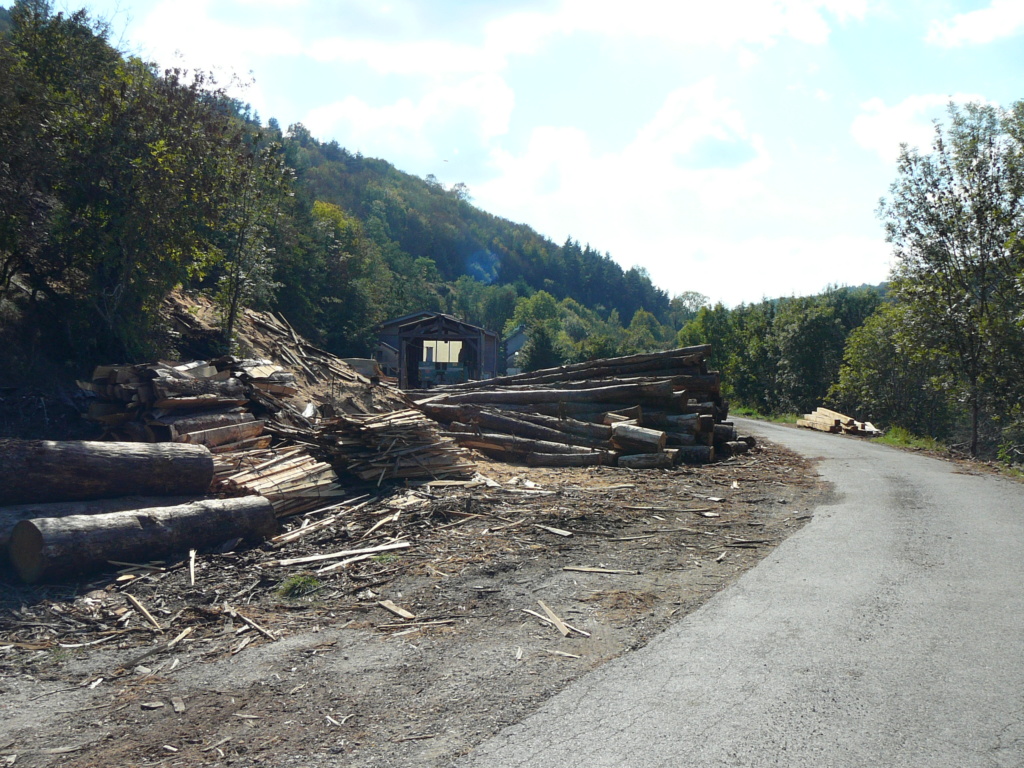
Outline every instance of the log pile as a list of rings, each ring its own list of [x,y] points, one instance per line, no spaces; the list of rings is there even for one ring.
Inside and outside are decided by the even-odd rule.
[[[231,499],[208,498],[214,476],[214,457],[205,446],[185,444],[151,444],[75,441],[67,442],[0,440],[0,487],[9,506],[0,507],[0,549],[24,580],[32,582],[100,570],[114,561],[153,559],[184,549],[217,546],[231,539],[261,540],[276,530],[273,506],[265,499],[254,496]]]
[[[302,447],[292,448],[282,456],[270,449],[274,436],[265,429],[271,422],[311,430],[318,411],[311,403],[300,409],[287,401],[298,393],[295,374],[264,358],[244,359],[227,356],[208,361],[195,361],[174,365],[166,363],[97,367],[90,382],[79,382],[80,387],[97,395],[86,416],[105,425],[105,439],[154,443],[169,442],[204,446],[223,460],[218,462],[219,491],[236,494],[257,493],[269,498],[278,517],[302,513],[343,492],[333,468],[312,456]]]
[[[378,415],[343,415],[321,420],[316,430],[309,431],[276,426],[273,431],[280,436],[315,445],[330,458],[335,466],[363,481],[371,481],[378,485],[387,480],[425,479],[430,480],[470,478],[475,472],[475,463],[455,442],[441,433],[436,423],[414,408]]]
[[[740,439],[727,419],[728,406],[721,396],[719,373],[707,369],[708,344],[663,352],[600,360],[418,392],[417,408],[448,427],[448,435],[463,445],[504,460],[524,461],[533,466],[615,465],[634,468],[663,467],[681,463],[709,463],[716,458],[746,452],[753,444],[753,438]]]
[[[873,437],[882,436],[882,432],[869,422],[860,422],[849,416],[819,406],[813,413],[805,414],[803,418],[797,421],[797,425],[806,428],[831,433]]]

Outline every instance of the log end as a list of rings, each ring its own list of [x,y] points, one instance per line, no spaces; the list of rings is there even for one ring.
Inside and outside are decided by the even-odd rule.
[[[24,520],[17,523],[11,533],[9,545],[9,557],[12,565],[19,576],[25,583],[33,584],[39,581],[45,570],[45,558],[43,554],[43,535],[37,526],[30,520]]]

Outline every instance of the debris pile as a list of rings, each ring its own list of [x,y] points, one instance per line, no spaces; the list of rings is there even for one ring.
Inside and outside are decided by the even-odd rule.
[[[721,396],[719,373],[707,369],[708,344],[656,353],[605,359],[420,392],[416,405],[428,415],[448,425],[448,435],[462,444],[498,458],[525,461],[533,466],[615,465],[632,468],[668,467],[681,463],[709,463],[716,459],[746,452],[754,443],[753,438],[740,438],[727,418],[728,406]]]
[[[830,433],[839,433],[851,435],[873,437],[879,437],[884,433],[869,422],[860,422],[849,416],[827,409],[819,407],[813,413],[805,414],[803,418],[797,421],[797,426]]]

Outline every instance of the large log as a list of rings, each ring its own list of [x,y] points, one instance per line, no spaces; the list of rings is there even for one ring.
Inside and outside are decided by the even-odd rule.
[[[660,452],[656,453],[650,453],[621,456],[618,459],[618,466],[622,468],[638,469],[661,468],[671,468],[674,464],[673,455],[666,452]]]
[[[581,390],[552,389],[516,391],[477,391],[445,394],[440,403],[513,404],[558,403],[562,402],[585,403],[631,401],[635,404],[638,399],[649,398],[670,398],[674,391],[672,383],[664,381],[653,381],[649,383],[618,385]]]
[[[57,517],[106,513],[162,506],[175,506],[195,499],[189,496],[153,497],[130,496],[121,498],[53,503],[39,503],[0,507],[0,562],[6,561],[7,551],[11,533],[16,525],[23,520]]]
[[[615,465],[615,455],[610,453],[559,454],[531,452],[527,454],[526,459],[528,466],[535,467],[570,467]]]
[[[203,500],[183,505],[98,514],[24,520],[18,523],[12,532],[9,550],[12,566],[25,582],[32,583],[88,574],[108,567],[108,561],[145,562],[189,549],[199,549],[219,544],[234,538],[257,540],[273,535],[278,527],[273,508],[267,499],[256,495],[236,498]]]
[[[0,440],[0,500],[5,504],[39,503],[110,498],[131,495],[184,495],[201,496],[208,492],[214,476],[213,455],[202,445],[120,443],[116,442]]]
[[[458,423],[475,423],[488,430],[515,436],[589,447],[607,447],[604,441],[593,439],[562,431],[546,425],[541,425],[527,421],[510,412],[505,414],[469,406],[448,406],[427,404],[423,411],[436,418],[443,420],[458,418]]]
[[[588,454],[596,452],[589,448],[548,441],[519,438],[503,434],[491,433],[461,433],[449,432],[442,435],[455,439],[460,445],[486,451],[490,450],[524,455],[528,453]]]
[[[604,443],[611,439],[611,431],[609,426],[590,423],[574,419],[562,418],[524,412],[516,414],[522,420],[548,427],[562,432],[592,439]]]
[[[667,437],[665,432],[647,429],[633,424],[620,423],[612,425],[612,443],[617,447],[625,451],[648,453],[659,453],[665,448]]]
[[[709,463],[714,461],[715,457],[715,449],[711,446],[682,446],[675,449],[680,461],[684,463]]]

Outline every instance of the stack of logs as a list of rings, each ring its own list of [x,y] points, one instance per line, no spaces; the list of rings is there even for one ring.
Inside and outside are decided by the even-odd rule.
[[[465,479],[475,474],[476,464],[456,443],[441,434],[436,423],[415,409],[405,409],[381,415],[342,415],[322,420],[315,431],[283,427],[274,427],[275,434],[302,442],[315,444],[339,466],[344,466],[347,472],[364,481],[372,481],[378,485],[386,480],[402,480],[419,478],[442,479]]]
[[[272,501],[278,516],[298,514],[319,505],[322,499],[342,494],[337,477],[331,466],[312,457],[301,447],[283,452],[269,448],[274,437],[266,430],[271,421],[310,429],[317,410],[309,404],[302,412],[285,401],[296,393],[294,374],[264,359],[239,359],[229,356],[209,361],[196,361],[175,365],[164,363],[96,367],[90,382],[79,382],[80,387],[98,396],[90,405],[87,417],[104,425],[106,439],[152,443],[171,442],[206,446],[217,458],[216,467],[220,490],[236,493],[260,493]],[[265,418],[257,419],[252,410],[260,412]]]
[[[145,562],[177,552],[272,536],[277,528],[273,506],[267,499],[253,495],[236,498],[208,498],[214,476],[214,457],[205,446],[182,444],[151,444],[104,442],[67,442],[0,440],[0,486],[5,506],[0,507],[0,561],[5,553],[21,578],[29,583],[99,570],[115,565]]]
[[[882,436],[882,432],[869,422],[860,422],[849,416],[819,406],[813,413],[806,414],[796,422],[798,426],[824,432],[873,437]]]
[[[726,421],[728,408],[721,396],[719,374],[708,370],[709,344],[664,352],[605,359],[422,392],[416,406],[433,418],[448,425],[448,435],[463,445],[502,459],[524,460],[532,466],[615,465],[632,468],[667,467],[681,462],[704,463],[747,451],[753,444],[753,438],[739,438],[733,425]]]

